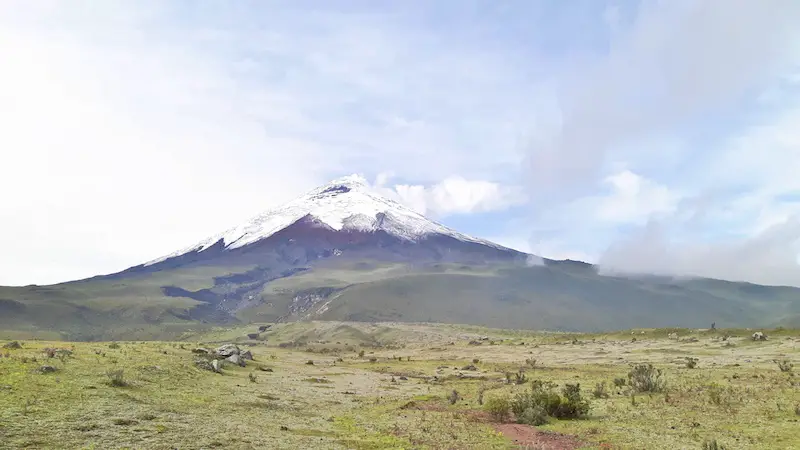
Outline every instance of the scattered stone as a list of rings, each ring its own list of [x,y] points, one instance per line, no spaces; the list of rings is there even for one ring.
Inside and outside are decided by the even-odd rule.
[[[216,349],[216,354],[224,358],[226,358],[232,355],[240,355],[240,349],[234,344],[226,344]]]
[[[211,361],[204,359],[196,359],[194,362],[195,366],[203,370],[214,371],[215,371]]]
[[[280,426],[280,430],[283,431],[289,431],[289,428],[286,426],[282,426],[284,425]]]
[[[246,363],[244,359],[238,354],[233,354],[225,359],[225,361],[227,361],[233,364],[240,365],[238,366],[245,367]]]
[[[220,360],[216,360],[216,359],[211,362],[211,363],[213,371],[217,373],[221,373],[223,365],[223,362]]]
[[[255,340],[259,338],[260,334],[258,333],[250,333],[248,334],[247,335],[248,339]]]
[[[473,346],[479,346],[483,344],[480,341],[472,340],[468,342],[468,345]]]
[[[242,359],[249,360],[253,360],[253,356],[251,352],[248,350],[243,352],[239,355]]]
[[[3,345],[3,348],[6,349],[21,349],[22,347],[22,345],[17,341],[13,341]]]
[[[678,334],[676,333],[670,333],[668,336],[669,339],[674,340],[678,340]]]
[[[767,336],[762,332],[758,331],[758,332],[753,333],[752,338],[753,341],[765,341],[767,340]]]
[[[405,376],[401,376],[400,375],[399,380],[403,381],[407,381],[409,379]]]
[[[211,351],[205,348],[199,347],[192,350],[192,353],[199,354],[209,354],[210,352]]]
[[[259,326],[258,330],[259,332],[263,332],[267,331],[270,327],[269,325],[261,325],[263,326]]]
[[[260,371],[269,372],[274,372],[272,368],[267,367],[263,366],[259,366],[258,368]]]
[[[471,364],[468,365],[463,367],[461,370],[473,371],[477,371],[478,369],[475,365]]]
[[[38,370],[38,372],[44,374],[57,372],[58,369],[56,367],[47,365],[42,365]]]

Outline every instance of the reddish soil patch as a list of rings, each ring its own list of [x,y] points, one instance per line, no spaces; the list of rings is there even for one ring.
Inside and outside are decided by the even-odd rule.
[[[580,448],[585,445],[575,437],[558,433],[539,430],[531,426],[519,424],[493,424],[494,428],[510,439],[516,444],[523,448],[529,448],[539,450],[575,450]]]

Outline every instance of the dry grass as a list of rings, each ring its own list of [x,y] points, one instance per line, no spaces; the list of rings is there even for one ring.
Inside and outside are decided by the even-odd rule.
[[[22,341],[22,349],[0,349],[0,435],[8,448],[279,448],[373,449],[396,448],[515,448],[509,439],[495,431],[478,398],[493,401],[529,389],[530,384],[505,383],[505,373],[523,371],[528,380],[541,379],[561,385],[579,383],[592,404],[587,420],[554,420],[540,429],[574,435],[592,448],[693,448],[715,439],[727,449],[800,448],[796,407],[800,402],[800,378],[781,371],[774,361],[798,361],[800,334],[796,331],[771,332],[767,342],[751,342],[746,331],[686,332],[698,341],[669,340],[663,331],[636,331],[634,343],[629,332],[601,335],[563,335],[416,324],[347,325],[351,336],[339,335],[341,323],[277,325],[267,340],[249,348],[256,358],[244,368],[227,365],[222,375],[194,368],[192,347],[242,338],[247,330],[217,330],[209,334],[192,336],[192,342],[120,342],[117,349],[105,343],[77,343]],[[635,393],[613,380],[626,377],[634,364],[649,364],[661,370],[667,387],[660,393]],[[70,348],[73,355],[63,358],[48,358],[45,348]],[[281,350],[279,342],[301,340],[300,346]],[[273,372],[258,371],[256,381],[250,381],[254,370],[266,364]],[[697,368],[687,368],[685,358],[698,358]],[[592,395],[599,383],[606,383],[602,395]],[[42,374],[42,365],[55,366],[56,372]],[[109,374],[120,374],[123,383],[114,383]],[[480,346],[467,344],[485,337]],[[734,336],[723,342],[720,337],[727,333]]]

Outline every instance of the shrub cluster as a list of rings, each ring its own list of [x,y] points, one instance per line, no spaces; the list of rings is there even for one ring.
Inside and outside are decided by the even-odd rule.
[[[540,380],[533,380],[529,391],[517,394],[511,402],[511,408],[519,422],[531,425],[540,425],[547,422],[550,417],[561,419],[569,419],[585,417],[589,410],[589,402],[581,397],[580,384],[566,384],[559,393],[555,391],[555,385],[550,382],[544,382]]]

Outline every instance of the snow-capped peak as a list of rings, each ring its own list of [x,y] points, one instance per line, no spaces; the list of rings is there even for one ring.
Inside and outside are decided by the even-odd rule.
[[[243,247],[269,237],[309,215],[335,230],[370,232],[380,230],[403,240],[416,241],[429,235],[437,234],[449,236],[462,241],[478,243],[496,248],[504,248],[488,241],[465,235],[433,221],[399,203],[374,193],[366,179],[359,175],[350,175],[333,180],[327,184],[314,189],[302,196],[283,205],[265,212],[238,226],[211,237],[197,244],[149,262],[145,266],[152,265],[191,252],[205,250],[222,240],[224,247],[229,250]]]

